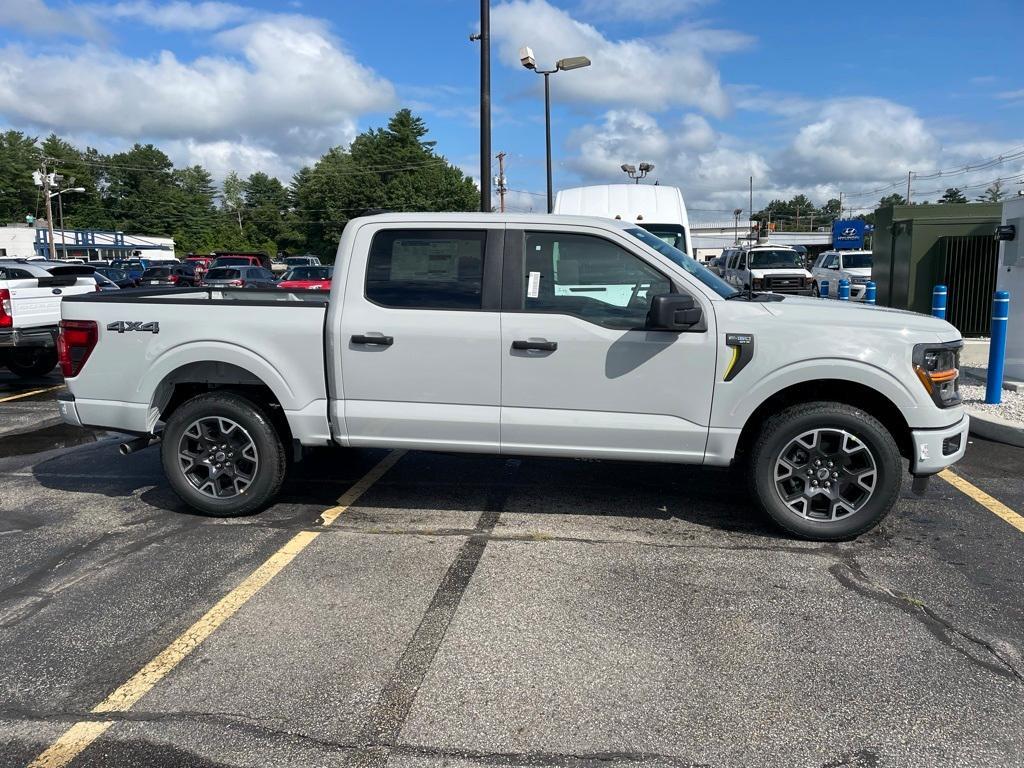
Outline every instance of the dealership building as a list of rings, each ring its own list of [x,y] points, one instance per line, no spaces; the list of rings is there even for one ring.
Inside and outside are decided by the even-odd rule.
[[[122,232],[84,229],[54,229],[54,245],[58,259],[109,260],[128,258],[135,256],[166,259],[174,258],[174,238],[154,236],[126,234]],[[50,258],[49,229],[38,221],[33,225],[13,223],[0,226],[0,258]]]

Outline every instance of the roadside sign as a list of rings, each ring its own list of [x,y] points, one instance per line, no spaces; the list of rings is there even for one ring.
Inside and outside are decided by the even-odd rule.
[[[864,245],[864,240],[866,224],[863,220],[855,219],[853,220],[838,220],[833,222],[832,231],[832,240],[833,248],[838,250],[845,249],[862,249]]]

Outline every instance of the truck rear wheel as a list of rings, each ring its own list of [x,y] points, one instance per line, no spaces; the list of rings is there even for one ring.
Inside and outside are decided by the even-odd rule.
[[[226,517],[240,516],[258,511],[276,496],[284,480],[286,469],[286,454],[280,438],[269,416],[260,406],[244,397],[231,393],[212,393],[195,397],[177,408],[167,422],[162,438],[161,453],[164,470],[172,489],[186,504],[208,515]]]
[[[770,517],[787,531],[811,540],[834,541],[852,538],[873,528],[887,515],[897,500],[901,483],[902,463],[896,442],[882,424],[859,408],[836,402],[815,402],[789,407],[766,421],[752,451],[749,477],[753,494]]]
[[[58,360],[56,350],[51,348],[30,347],[9,349],[4,362],[12,373],[23,378],[35,378],[44,376],[50,372],[56,367]]]

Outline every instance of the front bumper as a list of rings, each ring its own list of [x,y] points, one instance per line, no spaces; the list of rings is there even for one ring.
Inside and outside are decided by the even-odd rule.
[[[59,330],[59,326],[39,326],[39,327],[0,329],[0,347],[4,348],[15,347],[40,347],[51,348],[56,346]]]
[[[938,429],[916,430],[911,432],[913,454],[910,458],[910,473],[916,476],[925,476],[935,474],[958,461],[962,458],[966,449],[970,420],[965,413],[961,420],[955,425]]]

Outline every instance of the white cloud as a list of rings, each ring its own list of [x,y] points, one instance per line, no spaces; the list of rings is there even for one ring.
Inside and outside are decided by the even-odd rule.
[[[95,20],[83,9],[69,6],[60,11],[49,8],[43,0],[0,0],[0,26],[20,29],[32,35],[45,35],[49,37],[61,35],[91,39],[103,38],[103,34]]]
[[[794,139],[787,157],[787,176],[798,179],[826,179],[839,182],[866,182],[897,177],[909,170],[925,170],[933,167],[940,145],[921,118],[908,107],[880,98],[848,98],[832,100],[826,103],[815,121],[801,128]]]
[[[101,18],[117,20],[122,19],[130,19],[158,28],[172,30],[214,30],[251,18],[254,14],[252,10],[236,4],[223,2],[202,2],[194,3],[181,0],[165,3],[155,3],[150,0],[131,0],[107,5],[90,6],[92,13]]]
[[[615,41],[606,37],[593,26],[576,20],[565,11],[554,7],[545,0],[510,0],[492,9],[492,34],[498,43],[501,60],[511,67],[521,68],[518,53],[520,46],[530,45],[538,58],[538,65],[548,67],[559,57],[586,55],[592,60],[592,67],[555,75],[552,86],[559,100],[636,107],[658,110],[679,106],[693,106],[716,116],[728,112],[729,102],[717,71],[704,54],[717,38],[723,45],[740,46],[740,36],[734,33],[685,27],[660,37]]]
[[[10,121],[65,133],[78,132],[136,140],[191,140],[198,145],[230,141],[272,149],[279,154],[303,155],[351,139],[358,115],[390,107],[394,100],[393,85],[353,59],[318,21],[298,16],[277,16],[217,34],[211,47],[227,55],[202,57],[187,63],[166,50],[150,58],[132,58],[90,46],[61,53],[33,54],[13,44],[0,49],[0,112]]]

